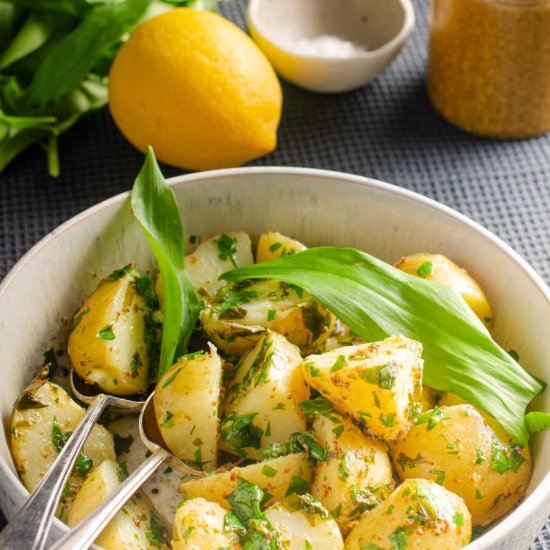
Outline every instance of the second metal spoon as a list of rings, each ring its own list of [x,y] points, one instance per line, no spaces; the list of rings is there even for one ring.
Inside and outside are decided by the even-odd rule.
[[[155,417],[153,402],[154,393],[150,395],[140,413],[139,420],[139,433],[144,444],[152,453],[146,461],[142,464],[106,499],[74,528],[57,542],[50,550],[73,550],[77,548],[81,550],[87,549],[117,512],[123,507],[126,502],[157,469],[164,461],[169,460],[177,468],[190,476],[197,477],[203,475],[203,472],[187,466],[168,451],[158,429]]]
[[[39,484],[34,490],[25,504],[9,523],[0,535],[0,547],[4,550],[42,550],[45,546],[58,503],[66,481],[88,436],[107,406],[123,412],[138,412],[143,406],[145,401],[136,401],[105,394],[98,394],[92,396],[79,392],[71,370],[71,385],[76,396],[81,400],[90,404],[84,416],[63,448]]]

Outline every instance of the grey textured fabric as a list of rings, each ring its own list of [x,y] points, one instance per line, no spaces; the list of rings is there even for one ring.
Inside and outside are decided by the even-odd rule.
[[[287,165],[326,168],[374,177],[422,193],[454,208],[479,222],[506,241],[529,261],[546,281],[550,281],[550,135],[524,141],[497,141],[471,136],[448,125],[431,109],[424,87],[427,47],[428,0],[415,0],[418,22],[413,38],[392,66],[372,84],[354,92],[336,95],[315,95],[284,83],[284,110],[277,151],[253,164],[258,165]],[[27,249],[60,223],[93,204],[130,188],[143,157],[131,147],[116,130],[106,109],[84,120],[60,140],[62,176],[56,180],[49,180],[42,151],[35,148],[20,156],[0,177],[0,279]],[[234,0],[222,6],[222,13],[243,26],[244,0]],[[550,549],[550,523],[533,543],[532,550]],[[182,172],[165,166],[168,177]]]

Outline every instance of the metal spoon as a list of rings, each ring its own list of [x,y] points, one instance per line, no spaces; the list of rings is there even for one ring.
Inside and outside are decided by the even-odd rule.
[[[139,433],[144,444],[152,453],[147,460],[136,469],[112,494],[67,534],[60,539],[49,550],[73,550],[77,548],[81,550],[88,549],[103,529],[118,511],[123,507],[126,502],[157,469],[164,461],[169,460],[173,466],[187,474],[194,477],[202,476],[204,473],[188,466],[171,454],[161,436],[155,417],[153,402],[154,393],[150,395],[140,413],[139,420]]]
[[[4,550],[44,550],[58,502],[68,477],[83,445],[102,413],[108,406],[122,412],[128,413],[140,411],[146,401],[127,399],[101,393],[92,395],[80,391],[81,387],[77,381],[73,371],[71,371],[70,382],[76,396],[82,401],[90,404],[84,416],[59,454],[39,484],[35,489],[25,504],[0,534],[0,547]]]

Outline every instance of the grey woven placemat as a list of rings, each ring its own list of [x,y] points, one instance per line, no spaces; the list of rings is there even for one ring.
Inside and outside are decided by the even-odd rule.
[[[550,135],[524,141],[497,142],[468,135],[450,126],[433,112],[426,97],[424,82],[427,48],[428,0],[415,0],[418,22],[413,38],[394,64],[371,85],[352,93],[329,96],[312,94],[284,84],[284,110],[277,151],[253,164],[306,166],[339,170],[378,178],[427,195],[463,212],[501,237],[530,262],[546,281],[550,283]],[[28,248],[57,225],[86,208],[110,196],[129,189],[142,161],[142,156],[126,143],[114,127],[105,110],[86,119],[60,140],[62,177],[55,181],[48,178],[43,153],[36,148],[19,157],[0,177],[0,279]],[[242,25],[244,1],[232,1],[221,7],[225,15]],[[550,523],[533,543],[532,550],[550,549]],[[165,175],[176,175],[181,171],[166,167]]]

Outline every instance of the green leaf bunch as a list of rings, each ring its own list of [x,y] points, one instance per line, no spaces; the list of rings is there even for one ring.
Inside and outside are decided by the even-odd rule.
[[[56,177],[59,173],[58,137],[74,125],[83,116],[105,106],[108,100],[107,77],[117,51],[139,23],[148,18],[179,6],[186,6],[202,9],[215,9],[218,0],[0,0],[0,173],[20,153],[33,144],[39,144],[46,152],[49,174]]]

